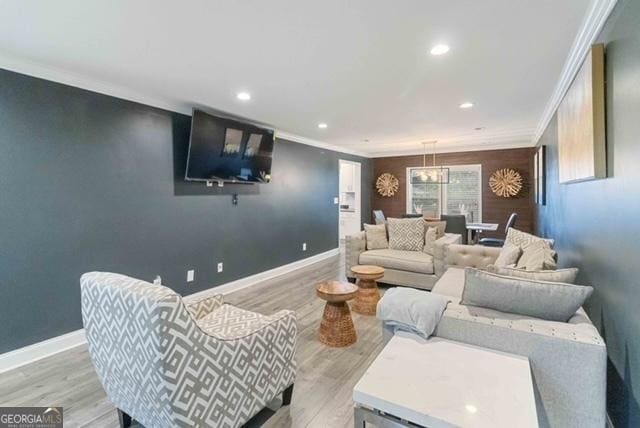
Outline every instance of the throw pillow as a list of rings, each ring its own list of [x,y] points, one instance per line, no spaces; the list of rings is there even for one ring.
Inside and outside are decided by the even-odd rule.
[[[423,251],[425,231],[424,230],[425,224],[422,218],[408,218],[404,219],[388,218],[387,224],[389,235],[389,249],[412,251]]]
[[[461,304],[481,307],[554,321],[567,322],[583,304],[593,291],[593,287],[551,282],[530,280],[499,275],[486,272],[472,268],[465,268],[465,283],[461,301]]]
[[[437,230],[437,239],[439,239],[445,235],[446,223],[446,221],[425,221],[425,227],[435,227]]]
[[[506,244],[503,246],[497,259],[495,260],[494,265],[498,267],[504,267],[514,265],[517,263],[521,255],[522,251],[520,247],[512,244]]]
[[[536,240],[523,249],[522,255],[518,261],[516,267],[520,269],[524,269],[528,271],[549,270],[555,269],[556,267],[555,257],[556,255],[555,251],[550,248],[550,244],[543,240]]]
[[[365,233],[366,241],[366,249],[369,250],[380,249],[384,249],[388,248],[388,243],[386,229],[386,224],[374,225],[364,224]]]
[[[554,240],[542,238],[513,228],[509,228],[506,235],[505,244],[510,244],[518,246],[524,251],[528,246],[535,242],[542,241],[549,243],[549,248],[553,248],[554,244]]]
[[[427,227],[427,230],[425,234],[425,242],[423,251],[427,254],[434,256],[434,245],[437,238],[437,228],[433,227]]]
[[[570,268],[554,270],[524,271],[520,269],[507,267],[499,267],[495,265],[487,266],[487,271],[498,275],[509,276],[533,280],[540,281],[544,281],[574,284],[578,273],[578,268]]]

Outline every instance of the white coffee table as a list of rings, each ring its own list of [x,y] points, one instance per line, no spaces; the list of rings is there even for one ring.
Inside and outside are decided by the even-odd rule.
[[[368,422],[380,427],[422,426],[431,428],[444,427],[538,427],[537,415],[530,366],[527,358],[437,338],[426,340],[410,334],[399,333],[395,335],[367,370],[353,390],[355,426],[361,428]]]

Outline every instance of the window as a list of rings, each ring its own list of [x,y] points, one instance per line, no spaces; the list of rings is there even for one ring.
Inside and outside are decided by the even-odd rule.
[[[442,166],[449,169],[449,184],[412,184],[410,179],[412,172],[423,170],[423,167],[407,168],[407,214],[423,214],[427,217],[437,218],[442,214],[465,214],[468,222],[482,222],[482,206],[481,202],[482,196],[482,174],[481,165],[458,165],[456,166]]]

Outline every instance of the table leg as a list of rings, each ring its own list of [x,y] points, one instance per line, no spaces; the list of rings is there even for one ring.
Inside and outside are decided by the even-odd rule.
[[[358,291],[353,304],[353,311],[363,315],[376,315],[377,304],[380,299],[380,293],[376,281],[371,279],[358,279]]]
[[[344,302],[327,302],[324,311],[319,333],[319,341],[331,347],[343,347],[348,346],[356,342],[357,338],[356,332],[348,305]]]

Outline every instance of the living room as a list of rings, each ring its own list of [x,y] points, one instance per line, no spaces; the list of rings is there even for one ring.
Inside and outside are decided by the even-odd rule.
[[[0,426],[290,427],[517,426],[640,427],[639,265],[640,231],[633,220],[639,211],[640,0],[409,1],[301,2],[96,2],[27,0],[0,5]]]

